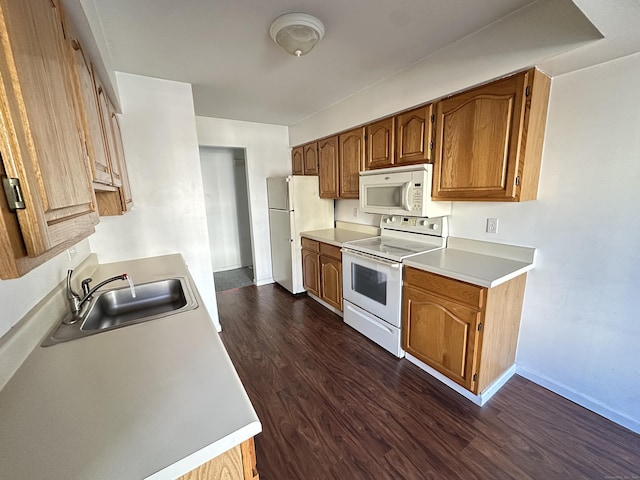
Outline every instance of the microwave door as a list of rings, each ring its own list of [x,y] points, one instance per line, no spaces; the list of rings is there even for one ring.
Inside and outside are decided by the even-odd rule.
[[[410,213],[411,211],[410,195],[411,191],[412,182],[411,181],[407,181],[403,186],[402,193],[402,197],[403,205],[402,205],[405,211]]]

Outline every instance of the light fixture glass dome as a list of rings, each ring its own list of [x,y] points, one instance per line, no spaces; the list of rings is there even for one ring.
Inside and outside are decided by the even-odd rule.
[[[324,26],[321,21],[310,15],[302,13],[289,13],[276,18],[272,24],[269,31],[272,39],[288,53],[299,57],[306,54],[311,51],[314,47],[324,36]]]

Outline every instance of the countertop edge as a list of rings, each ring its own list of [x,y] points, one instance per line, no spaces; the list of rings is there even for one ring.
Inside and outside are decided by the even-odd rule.
[[[207,462],[260,433],[262,430],[261,421],[253,422],[205,447],[155,473],[145,478],[145,480],[164,480],[175,479],[197,468],[201,465]]]
[[[408,258],[404,263],[408,266],[428,272],[436,274],[482,287],[491,288],[495,287],[533,269],[534,265],[533,264],[522,267],[498,278],[492,280],[458,272],[436,267],[416,262],[412,262]]]

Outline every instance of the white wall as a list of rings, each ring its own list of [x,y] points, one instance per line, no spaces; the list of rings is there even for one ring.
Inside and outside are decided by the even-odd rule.
[[[70,261],[67,251],[62,253],[18,279],[0,280],[0,338],[4,335],[27,313],[60,283],[65,280],[68,269],[73,269],[91,253],[88,240],[83,240],[74,247],[76,254]],[[74,285],[78,285],[80,280],[76,279]]]
[[[640,97],[636,82],[640,75],[640,54],[631,56],[553,79],[538,200],[519,204],[454,202],[451,219],[451,235],[483,240],[538,247],[536,267],[529,275],[525,299],[517,361],[519,373],[619,423],[640,432],[640,260],[640,189],[637,184],[640,177]],[[338,124],[357,123],[378,114],[376,103],[377,89],[370,89],[323,112],[320,119],[313,119],[291,128],[297,131],[296,140],[316,138],[328,133],[324,127],[333,120]],[[395,84],[392,77],[384,87],[390,96],[394,90],[402,93],[405,80],[417,72],[404,72]],[[423,100],[434,91],[447,88],[447,82],[432,83],[432,75],[425,73]],[[499,233],[492,235],[484,232],[487,217],[499,217]],[[484,73],[489,79],[499,73],[489,57]],[[341,221],[353,221],[349,216],[352,204],[339,208]],[[447,78],[447,66],[442,64],[441,78]],[[398,99],[392,96],[386,102],[391,103]],[[416,69],[424,74],[424,65]]]
[[[102,217],[94,235],[90,239],[91,249],[103,263],[174,253],[182,253],[201,296],[218,330],[220,330],[210,257],[205,208],[191,87],[187,84],[117,72],[117,79],[123,113],[120,117],[123,141],[134,204],[133,210],[120,217]]]
[[[254,276],[257,285],[273,282],[271,264],[266,183],[266,177],[291,175],[291,160],[287,127],[205,117],[196,117],[198,139],[200,146],[210,146],[244,148],[246,153],[246,164],[251,230],[253,242]]]
[[[202,175],[203,181],[212,266],[214,272],[227,270],[252,265],[250,231],[245,169],[244,152],[238,149],[207,147],[200,147],[200,154]]]

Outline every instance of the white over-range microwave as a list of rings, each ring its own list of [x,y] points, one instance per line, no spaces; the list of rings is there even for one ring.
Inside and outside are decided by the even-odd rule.
[[[415,165],[389,168],[360,172],[359,194],[361,210],[366,213],[377,214],[414,216],[425,217],[443,216],[451,214],[451,202],[434,202],[431,197],[432,179],[432,164],[427,164]]]

